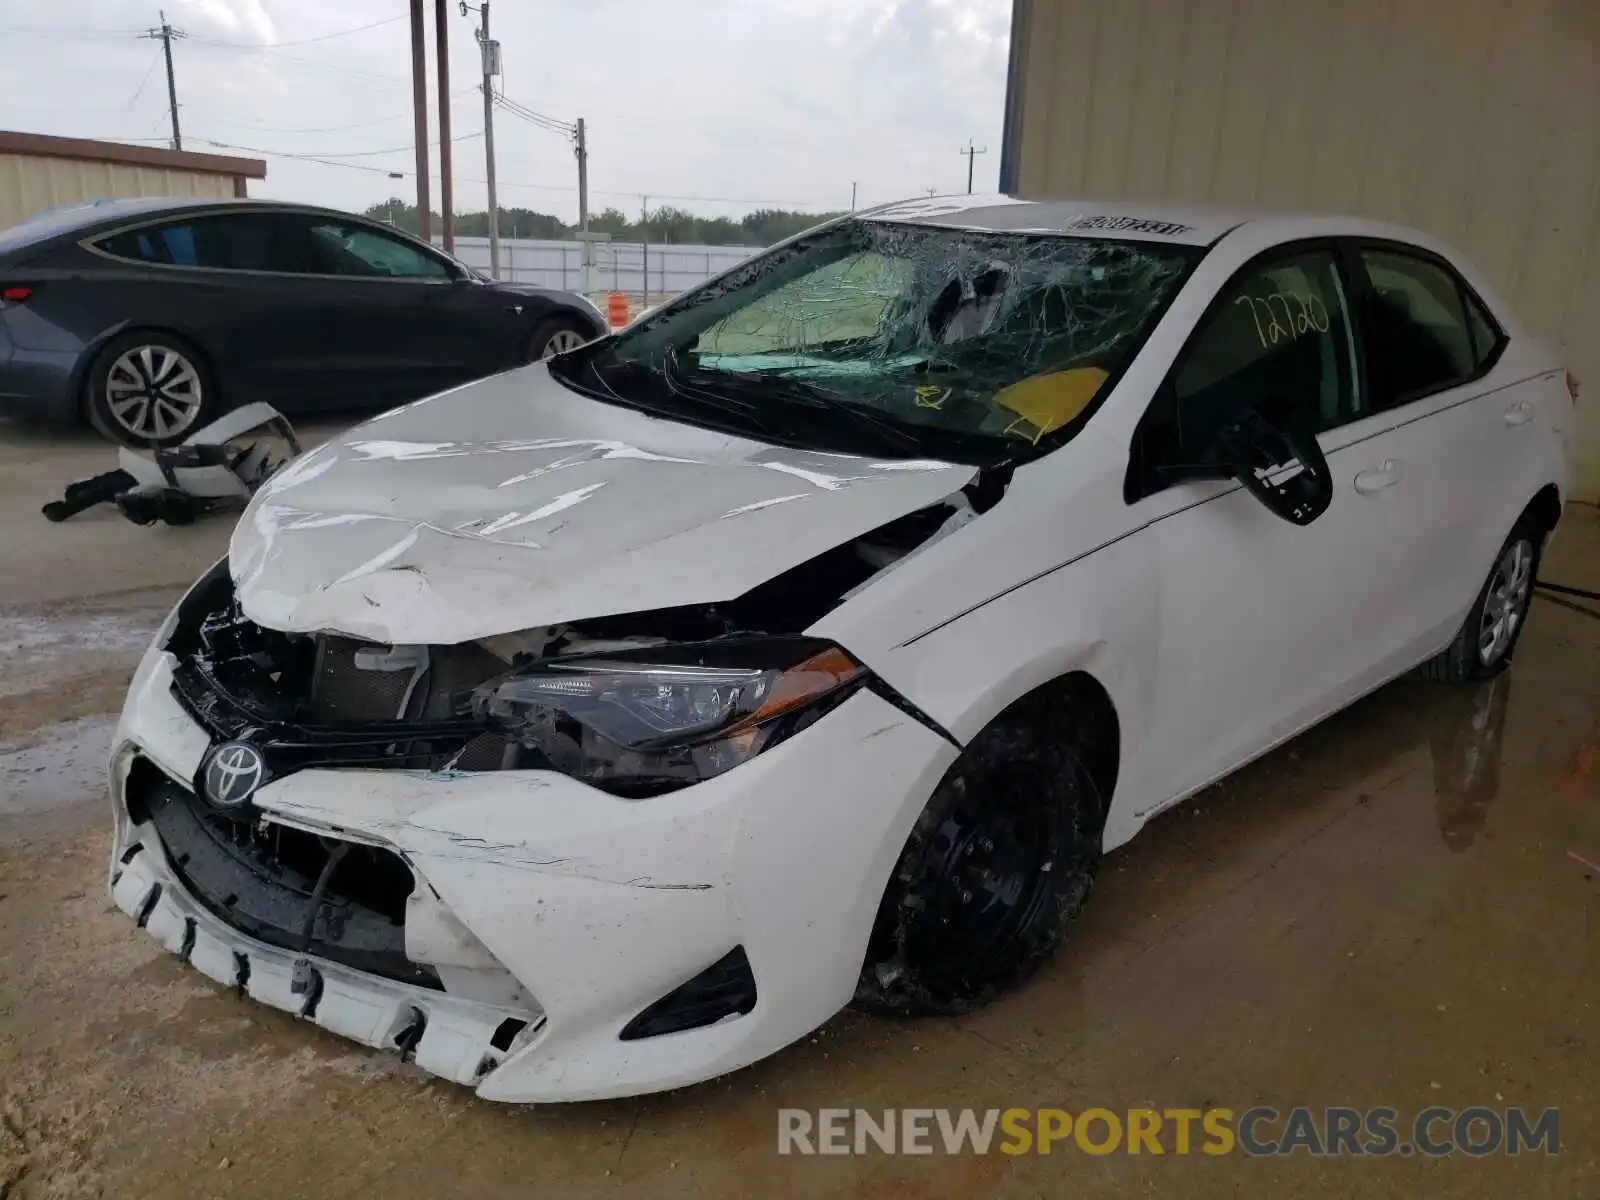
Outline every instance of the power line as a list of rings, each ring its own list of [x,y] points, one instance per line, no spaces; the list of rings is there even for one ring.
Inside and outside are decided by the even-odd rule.
[[[210,147],[256,154],[271,158],[284,158],[383,175],[408,175],[412,172],[392,172],[380,167],[370,166],[303,154],[276,151],[211,140],[202,138],[193,140]]]
[[[576,125],[533,110],[507,97],[503,94],[494,95],[494,104],[530,123],[554,132],[569,136],[576,136]]]
[[[0,32],[8,35],[29,36],[52,40],[80,39],[91,40],[122,40],[142,33],[143,29],[51,29],[43,27],[0,26]]]
[[[275,67],[290,64],[313,69],[323,76],[356,77],[382,81],[392,86],[402,85],[409,90],[411,82],[408,78],[389,73],[376,72],[350,67],[342,63],[336,64],[292,54],[279,54],[271,57],[270,62]],[[232,44],[216,42],[203,38],[196,37],[189,39],[198,46],[233,48]]]
[[[342,37],[399,22],[406,19],[407,14],[401,14],[385,19],[312,37],[280,42],[244,43],[198,38],[194,40],[213,46],[250,50],[270,50],[312,44]]]
[[[123,106],[124,110],[131,109],[136,104],[154,72],[156,66],[161,60],[162,56],[158,54],[152,57],[149,65],[141,81],[132,98]]]
[[[397,153],[411,153],[414,149],[413,143],[379,149],[344,152],[293,152],[277,151],[226,143],[207,139],[197,139],[211,146],[265,155],[270,157],[303,158],[315,161],[331,161],[364,157],[373,157]],[[451,137],[450,141],[454,143],[481,138],[484,134],[479,131]],[[437,139],[428,143],[430,148],[437,148],[441,143]]]
[[[409,109],[366,121],[331,127],[273,127],[251,122],[236,121],[214,115],[209,116],[210,122],[236,126],[262,132],[285,134],[315,134],[331,132],[342,132],[385,124],[398,120],[411,118],[413,112]],[[473,86],[450,94],[452,102],[468,96],[476,95],[479,89]]]
[[[411,150],[411,145],[380,151],[365,151],[350,155],[336,156],[281,151],[201,138],[194,140],[211,147],[260,155],[271,158],[285,158],[389,176],[415,177],[415,171],[390,171],[385,168],[344,161],[345,158]],[[817,204],[816,200],[809,200],[668,194],[649,192],[651,199],[682,202],[735,204],[753,207],[790,207],[803,208]],[[500,186],[517,189],[573,194],[578,192],[578,187],[504,180],[497,180]],[[640,192],[591,189],[591,195],[633,199],[639,197]],[[486,179],[469,177],[458,180],[465,183],[486,184]],[[483,136],[481,131],[451,139],[459,141]]]

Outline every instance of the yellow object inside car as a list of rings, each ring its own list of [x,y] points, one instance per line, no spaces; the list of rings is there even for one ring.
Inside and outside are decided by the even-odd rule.
[[[1014,432],[1023,421],[1035,428],[1030,439],[1036,442],[1042,437],[1068,423],[1085,409],[1108,378],[1108,372],[1098,367],[1081,367],[1026,378],[997,392],[992,399],[993,403],[1018,415],[1018,419],[1006,428],[1006,433]]]

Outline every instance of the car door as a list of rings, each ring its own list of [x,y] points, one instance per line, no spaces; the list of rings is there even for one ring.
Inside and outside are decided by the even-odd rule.
[[[475,293],[480,289],[455,263],[418,243],[352,218],[318,214],[289,217],[303,226],[314,270],[332,296],[341,335],[341,370],[370,381],[390,403],[411,399],[493,372],[506,365],[503,329],[486,317]]]
[[[1138,789],[1153,807],[1199,788],[1388,677],[1396,649],[1387,630],[1385,562],[1401,558],[1409,518],[1398,490],[1375,485],[1393,456],[1386,435],[1390,422],[1367,406],[1346,282],[1332,242],[1278,247],[1248,264],[1222,289],[1192,334],[1139,428],[1128,489],[1136,514],[1148,523],[1160,594],[1155,701],[1147,744],[1151,776]],[[1242,406],[1271,401],[1293,403],[1314,429],[1331,468],[1334,492],[1327,510],[1303,527],[1277,516],[1235,481],[1200,478],[1219,425]]]
[[[337,405],[372,407],[386,396],[374,376],[374,356],[353,353],[345,318],[351,302],[340,281],[317,272],[306,221],[298,215],[274,210],[251,209],[221,213],[200,213],[123,230],[97,243],[100,251],[149,263],[150,303],[137,306],[138,319],[164,324],[196,341],[212,361],[225,402],[229,406],[261,399],[290,414]]]
[[[1365,344],[1374,406],[1387,412],[1395,428],[1388,439],[1397,489],[1405,493],[1411,525],[1410,561],[1394,563],[1389,614],[1414,661],[1439,648],[1455,634],[1515,517],[1545,481],[1529,472],[1538,466],[1533,404],[1520,381],[1489,377],[1506,341],[1487,309],[1449,264],[1419,248],[1392,243],[1360,242],[1346,247]]]

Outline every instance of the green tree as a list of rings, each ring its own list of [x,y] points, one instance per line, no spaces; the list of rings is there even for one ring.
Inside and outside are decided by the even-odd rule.
[[[818,214],[776,209],[757,210],[739,218],[702,216],[676,206],[664,205],[650,212],[646,222],[633,221],[617,207],[608,207],[590,218],[591,231],[607,233],[616,241],[637,243],[646,237],[654,244],[767,246],[839,215],[835,213]],[[500,236],[548,240],[572,238],[577,229],[555,216],[524,208],[499,209]],[[397,197],[366,208],[364,215],[415,235],[420,231],[417,207]],[[489,228],[486,211],[456,214],[454,228],[459,237],[486,237]],[[440,216],[432,215],[432,226],[436,233],[440,226]]]
[[[609,207],[597,215],[590,215],[590,231],[610,233],[616,240],[623,240],[629,233],[631,227],[628,217],[616,207]]]

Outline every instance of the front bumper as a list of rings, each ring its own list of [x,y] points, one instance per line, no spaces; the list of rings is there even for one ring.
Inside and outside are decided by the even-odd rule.
[[[249,938],[211,913],[185,890],[150,820],[135,823],[123,792],[130,765],[139,756],[185,788],[194,779],[209,739],[171,695],[172,656],[152,650],[135,677],[113,750],[113,792],[117,829],[111,888],[116,901],[166,946],[221,983],[240,986],[251,996],[373,1047],[392,1047],[423,1018],[415,1061],[498,1101],[558,1101],[629,1095],[687,1084],[738,1068],[777,1050],[827,1020],[851,997],[885,882],[909,829],[956,751],[919,722],[870,692],[860,692],[807,730],[724,776],[651,800],[620,800],[556,773],[532,771],[474,773],[309,769],[270,783],[253,798],[263,821],[394,851],[417,875],[415,898],[437,909],[425,933],[406,918],[407,953],[439,970],[441,992],[315,960],[323,991],[312,1011],[288,985],[294,954]],[[757,982],[754,1009],[705,1027],[633,1040],[618,1035],[642,1011],[741,945]]]
[[[463,1084],[475,1084],[494,1070],[514,1043],[501,1030],[537,1028],[539,1014],[526,1008],[499,1008],[353,971],[324,960],[316,960],[320,984],[315,1005],[308,1014],[308,996],[293,991],[294,954],[247,937],[219,920],[181,888],[153,832],[143,827],[119,844],[110,891],[116,904],[169,950],[218,983],[239,989],[253,999],[307,1019],[332,1032],[377,1049],[407,1049],[419,1066],[434,1074]]]

